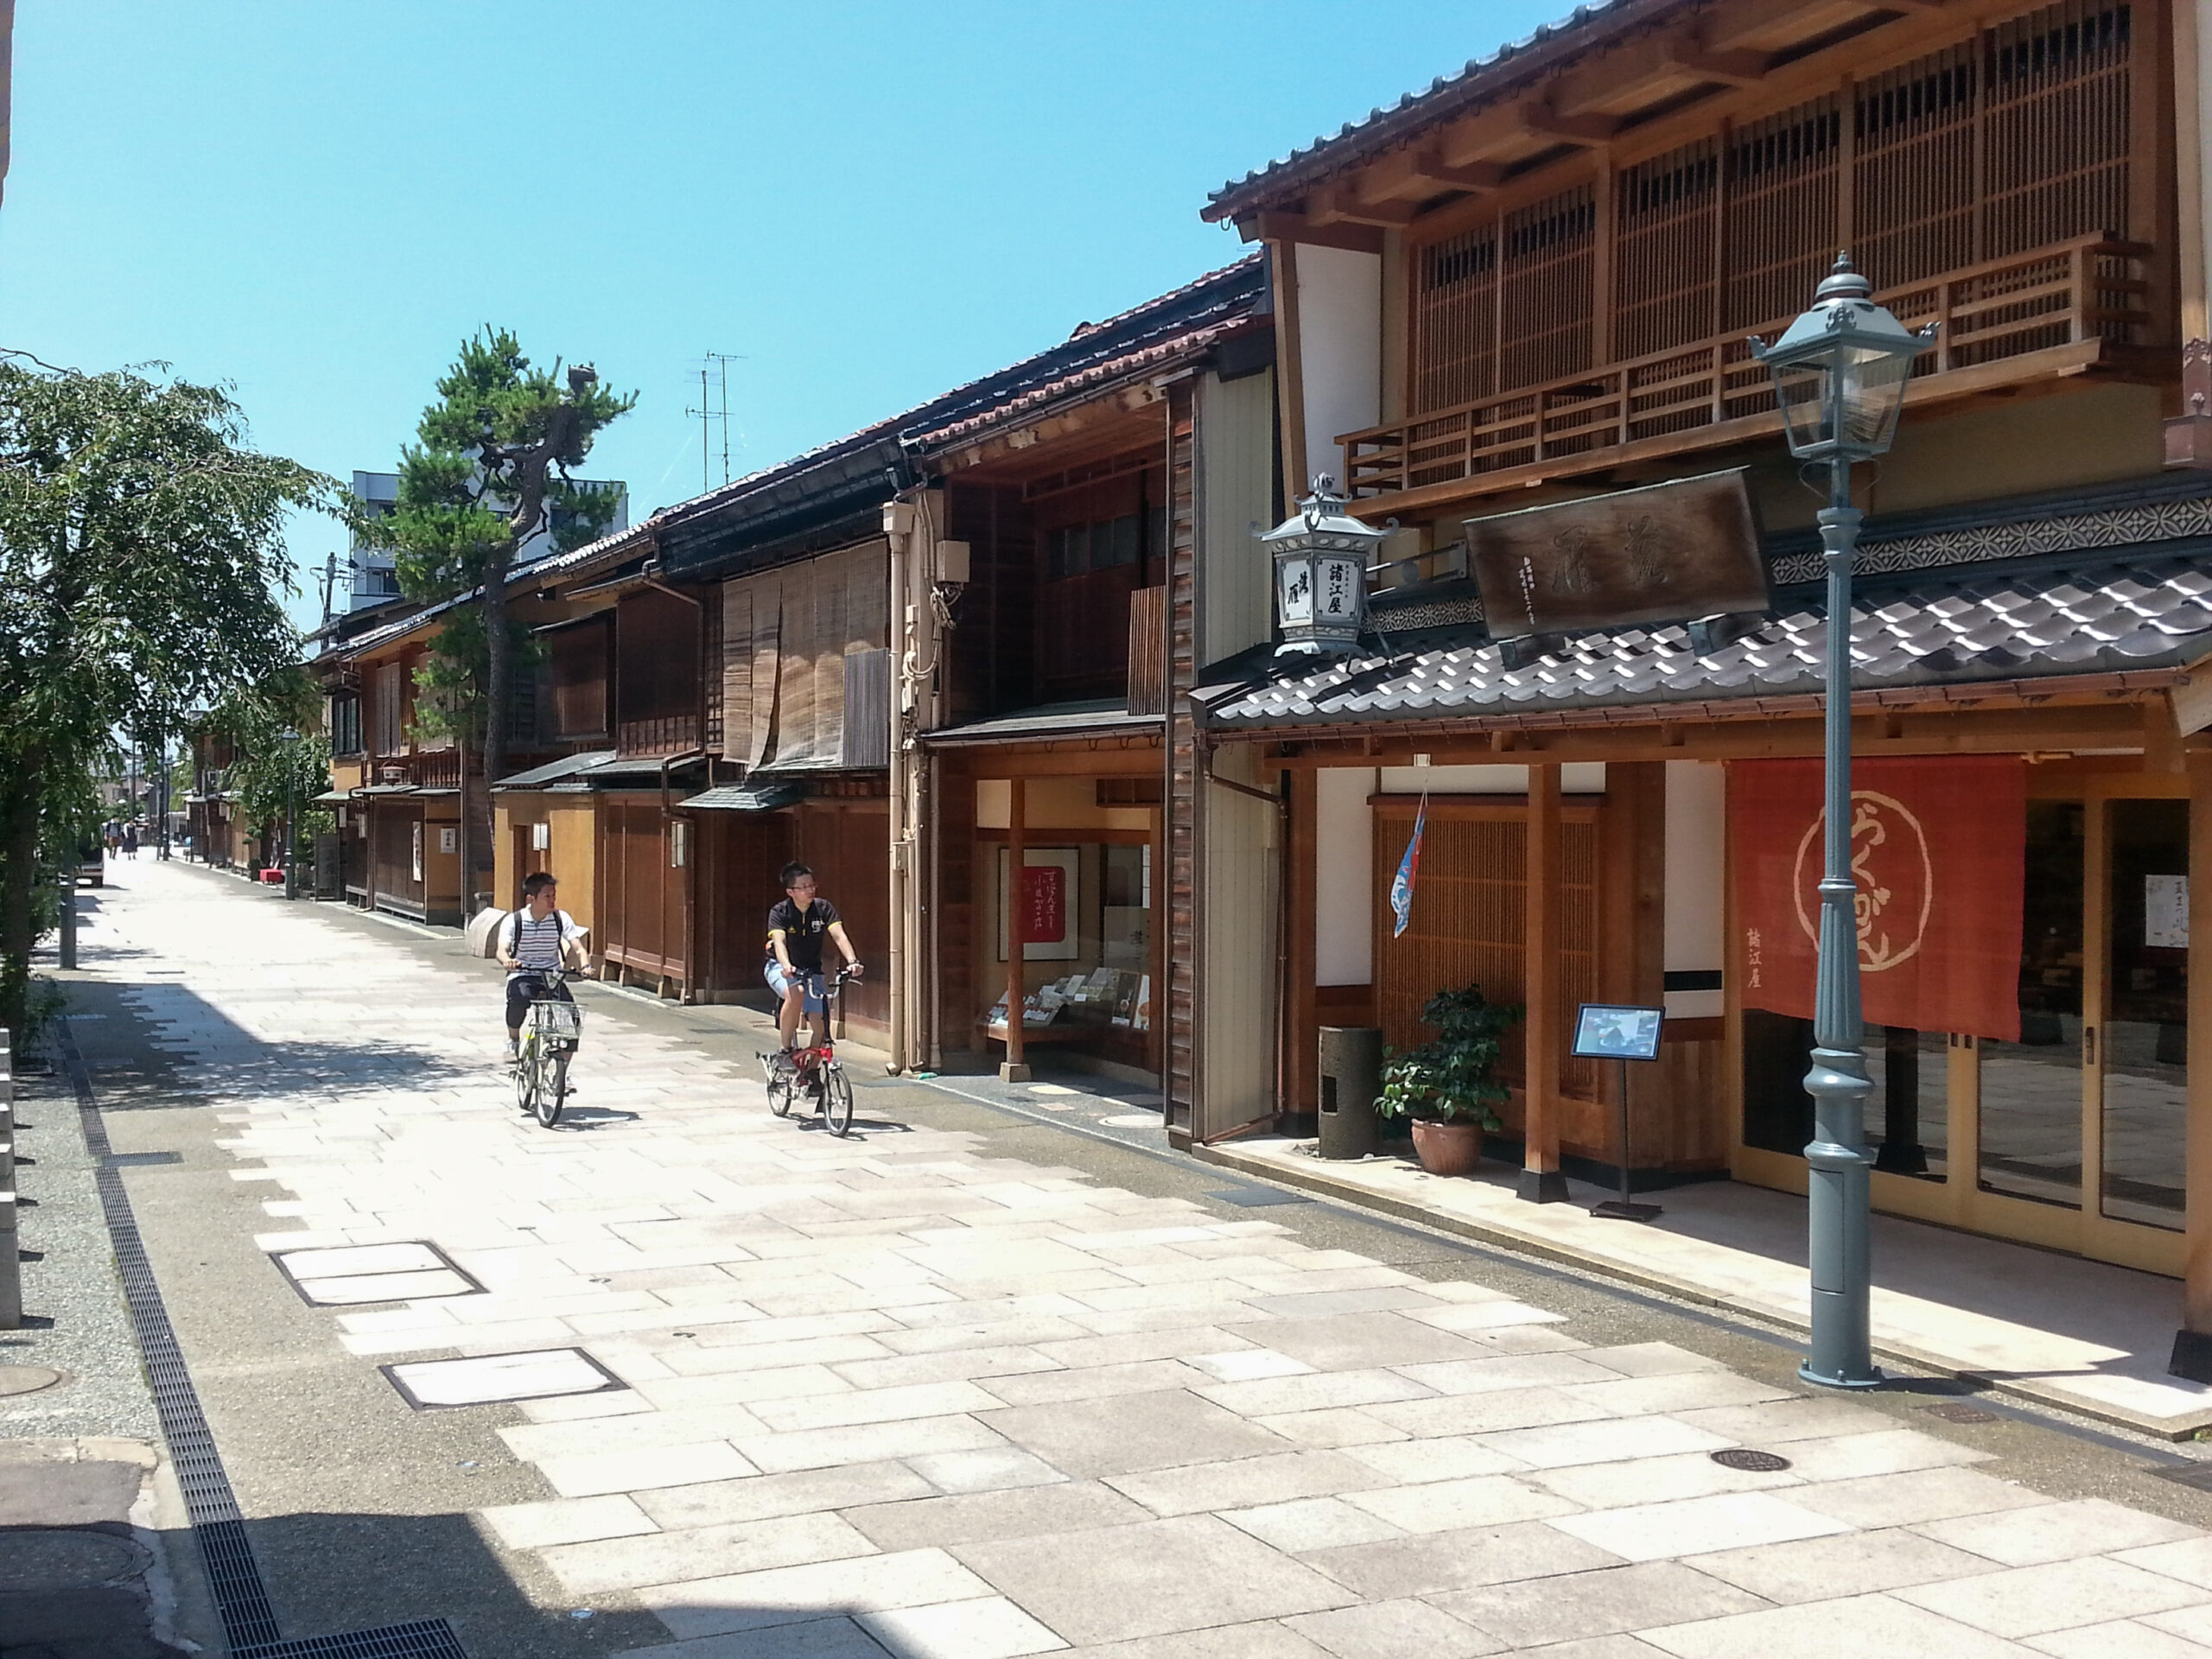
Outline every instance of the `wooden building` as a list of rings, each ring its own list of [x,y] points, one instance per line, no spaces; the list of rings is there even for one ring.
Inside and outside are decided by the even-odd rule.
[[[1248,591],[1261,559],[1249,529],[1274,510],[1272,351],[1261,262],[1249,258],[1104,322],[1088,326],[917,432],[908,446],[930,476],[890,515],[896,568],[893,607],[912,629],[901,657],[916,666],[901,704],[912,758],[893,778],[895,909],[904,918],[900,986],[913,988],[900,1058],[938,1066],[995,1060],[1016,1077],[1045,1049],[1058,1059],[1157,1088],[1168,1067],[1166,947],[1173,905],[1166,715],[1178,612],[1187,632],[1202,540],[1240,567]],[[1243,592],[1241,646],[1266,633],[1264,589]],[[1199,505],[1201,474],[1213,482],[1211,519]]]
[[[1776,335],[1845,247],[1904,321],[1942,326],[1913,379],[1894,450],[1861,474],[1854,736],[1862,792],[1929,760],[1987,768],[1986,863],[2013,885],[1989,906],[2010,927],[1954,944],[2004,988],[2003,1009],[1948,1027],[1872,1026],[1878,1207],[2188,1278],[2189,1326],[2212,1332],[2212,1143],[2186,1129],[2212,1108],[2212,970],[2194,964],[2212,917],[2185,881],[2196,848],[2212,849],[2212,710],[2199,688],[2212,655],[2212,445],[2203,442],[2207,321],[2196,9],[2164,3],[1863,5],[1777,0],[1624,0],[1575,16],[1217,194],[1207,211],[1270,250],[1287,468],[1347,479],[1357,513],[1396,527],[1370,601],[1375,633],[1350,659],[1294,677],[1248,658],[1202,668],[1192,702],[1193,773],[1234,781],[1237,812],[1282,816],[1287,861],[1236,930],[1194,918],[1193,959],[1268,961],[1278,918],[1286,1019],[1239,1037],[1245,1072],[1280,1068],[1271,1098],[1206,1087],[1217,1043],[1195,1074],[1192,1134],[1208,1140],[1315,1106],[1314,1027],[1373,1023],[1405,1042],[1427,995],[1466,982],[1528,1007],[1510,1130],[1535,1196],[1562,1166],[1603,1176],[1624,1158],[1649,1180],[1720,1175],[1803,1191],[1808,1023],[1776,985],[1798,927],[1762,932],[1753,874],[1799,772],[1820,753],[1818,498],[1799,484],[1750,334]],[[1758,510],[1770,602],[1746,614],[1530,634],[1487,614],[1470,560],[1505,514],[1734,469]],[[1630,1147],[1613,1131],[1617,1073],[1567,1058],[1567,1020],[1581,1000],[1666,1005],[1669,1040],[1636,1080]],[[1423,798],[1429,814],[1410,926],[1397,935],[1384,897]],[[1243,868],[1200,842],[1209,880]],[[1572,575],[1565,549],[1539,579]]]

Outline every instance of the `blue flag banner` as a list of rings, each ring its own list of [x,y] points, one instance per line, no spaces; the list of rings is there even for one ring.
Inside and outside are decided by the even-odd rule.
[[[1389,900],[1395,915],[1394,938],[1402,935],[1409,924],[1424,829],[1427,794],[1423,791],[1414,830],[1391,885]]]

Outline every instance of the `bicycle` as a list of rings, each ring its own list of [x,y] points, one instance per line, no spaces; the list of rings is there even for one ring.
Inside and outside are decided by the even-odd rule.
[[[514,1070],[517,1107],[550,1129],[559,1122],[569,1090],[567,1071],[580,1042],[583,1011],[572,1001],[550,995],[569,976],[563,969],[531,969],[542,993],[531,999]]]
[[[820,973],[806,976],[808,1001],[820,1001],[819,1022],[814,1043],[789,1052],[762,1052],[759,1057],[766,1073],[770,1109],[779,1117],[790,1116],[795,1096],[802,1089],[811,1092],[817,1116],[833,1135],[842,1138],[850,1132],[854,1107],[853,1088],[836,1055],[830,1029],[836,1002],[853,974],[849,963],[825,983]]]

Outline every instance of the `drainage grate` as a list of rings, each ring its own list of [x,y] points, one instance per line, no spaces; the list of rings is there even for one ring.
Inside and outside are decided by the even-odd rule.
[[[1976,1424],[1999,1421],[1999,1414],[1969,1404],[1953,1402],[1941,1402],[1919,1408],[1923,1413],[1949,1422],[1960,1424]]]
[[[1733,1447],[1715,1451],[1710,1454],[1712,1461],[1725,1467],[1745,1472],[1777,1472],[1789,1469],[1792,1465],[1789,1459],[1771,1452],[1748,1448]]]
[[[177,1165],[182,1162],[182,1154],[174,1151],[149,1151],[134,1153],[108,1154],[104,1160],[105,1166],[114,1168]]]
[[[227,1642],[236,1659],[469,1659],[444,1619],[425,1620],[364,1632],[289,1642],[282,1639],[232,1486],[196,1394],[143,1245],[86,1069],[66,1018],[59,1023],[59,1046],[77,1098],[83,1136],[95,1165],[95,1179],[118,1275],[161,1426]]]
[[[370,1630],[269,1643],[237,1650],[233,1659],[469,1659],[447,1621],[442,1618],[409,1622]]]
[[[1205,1196],[1224,1203],[1242,1207],[1262,1207],[1314,1202],[1312,1198],[1304,1195],[1269,1187],[1250,1186],[1228,1189],[1209,1192]]]

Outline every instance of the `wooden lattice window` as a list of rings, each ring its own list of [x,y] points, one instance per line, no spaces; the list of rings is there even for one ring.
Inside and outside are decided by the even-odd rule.
[[[2133,232],[2128,220],[2132,16],[2128,7],[2075,0],[1991,29],[1987,35],[1983,197],[1984,232],[1980,258],[1999,257],[2081,235],[2106,232],[2125,237]]]
[[[1497,391],[1497,226],[1492,224],[1418,250],[1414,318],[1417,407],[1426,410],[1442,410],[1491,396]]]
[[[1437,991],[1478,983],[1491,1001],[1517,1004],[1525,1001],[1526,811],[1519,803],[1431,804],[1411,919],[1405,934],[1390,937],[1389,907],[1381,906],[1374,974],[1376,1016],[1389,1046],[1402,1047],[1432,1039],[1435,1033],[1420,1024],[1421,1008]],[[1594,1000],[1599,911],[1597,807],[1569,804],[1563,812],[1561,1005]],[[1377,807],[1373,891],[1385,893],[1412,828],[1414,807],[1388,803]],[[1599,1079],[1592,1062],[1562,1059],[1561,1089],[1580,1098],[1596,1099]],[[1524,1075],[1522,1034],[1518,1027],[1507,1039],[1503,1073],[1517,1084]]]
[[[1835,252],[1840,128],[1840,100],[1827,96],[1746,124],[1732,134],[1727,152],[1724,329],[1746,329],[1792,315],[1804,307]]]
[[[1586,185],[1510,213],[1502,220],[1499,266],[1499,391],[1506,391],[1582,372],[1591,366],[1592,270],[1597,204],[1592,188]]]
[[[1617,184],[1613,357],[1631,359],[1705,337],[1718,329],[1716,256],[1720,168],[1719,141],[1707,138],[1623,171]]]
[[[1887,288],[1972,264],[1976,257],[1976,181],[1979,170],[1977,48],[1965,42],[1859,84],[1855,102],[1854,259],[1878,286]]]

